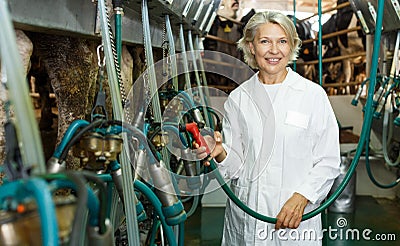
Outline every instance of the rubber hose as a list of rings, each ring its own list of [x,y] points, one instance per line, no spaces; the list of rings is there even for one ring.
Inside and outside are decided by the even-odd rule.
[[[65,147],[62,152],[60,156],[59,161],[60,163],[64,160],[66,159],[69,149],[83,136],[83,134],[96,127],[97,127],[103,123],[105,123],[105,121],[103,120],[98,120],[91,123],[83,128],[77,133],[72,138]]]
[[[366,165],[367,172],[370,179],[374,184],[380,188],[387,189],[392,188],[397,185],[400,181],[400,178],[399,178],[395,181],[389,184],[382,184],[376,180],[373,174],[372,173],[369,160],[369,143],[370,131],[366,140],[366,147],[365,151]]]
[[[72,228],[69,245],[73,246],[78,245],[83,245],[85,238],[85,233],[81,233],[86,231],[86,218],[88,193],[86,188],[85,183],[82,178],[78,175],[69,171],[64,172],[64,174],[67,178],[73,182],[77,187],[76,191],[78,198],[76,205],[76,212]]]
[[[167,238],[168,241],[171,246],[177,245],[172,228],[166,223],[165,218],[161,209],[162,205],[160,201],[153,191],[147,186],[142,182],[138,180],[135,180],[134,183],[135,188],[137,189],[145,195],[152,204],[155,209],[155,212],[160,219],[162,225],[165,230]]]
[[[106,223],[107,203],[107,195],[106,186],[104,182],[102,180],[92,173],[86,171],[82,171],[81,173],[87,180],[92,182],[96,184],[96,185],[99,190],[99,195],[98,193],[100,205],[99,220],[99,234],[104,234],[107,230]]]

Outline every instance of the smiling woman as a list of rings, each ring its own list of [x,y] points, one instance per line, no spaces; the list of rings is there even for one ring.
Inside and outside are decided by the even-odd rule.
[[[238,41],[238,48],[243,51],[247,63],[258,72],[231,92],[224,106],[226,112],[223,123],[223,134],[216,131],[214,135],[215,147],[210,155],[219,165],[226,178],[231,178],[231,189],[238,198],[252,210],[268,216],[277,216],[276,225],[264,223],[244,213],[233,201],[229,200],[226,208],[222,245],[255,245],[267,243],[262,239],[256,237],[258,231],[265,229],[269,231],[273,230],[286,231],[290,229],[297,229],[301,232],[311,229],[317,231],[321,230],[321,219],[319,215],[301,223],[303,214],[316,208],[326,196],[339,172],[340,157],[338,128],[335,116],[326,94],[322,87],[302,77],[287,66],[290,61],[296,57],[301,43],[292,20],[280,12],[274,11],[258,12],[250,19],[244,29],[243,37]],[[321,245],[322,241],[313,241],[309,238],[303,238],[298,241],[285,241],[285,245]],[[204,158],[206,149],[202,147],[197,149],[200,159]],[[271,245],[282,245],[280,239],[274,238]],[[274,132],[268,132],[273,128]]]

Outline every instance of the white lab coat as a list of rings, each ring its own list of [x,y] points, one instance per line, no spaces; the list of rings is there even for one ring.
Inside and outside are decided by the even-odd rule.
[[[256,74],[232,92],[224,105],[226,112],[223,125],[224,146],[228,154],[226,159],[219,164],[219,169],[224,176],[231,179],[231,188],[237,197],[251,208],[259,213],[275,218],[286,201],[296,192],[300,193],[310,201],[305,209],[306,213],[316,208],[329,192],[334,180],[339,174],[340,155],[338,127],[337,122],[325,91],[318,85],[300,76],[289,68],[288,73],[272,104],[264,88]],[[297,231],[287,229],[279,234],[272,231],[275,225],[257,220],[239,209],[235,204],[228,199],[225,215],[224,229],[222,245],[321,245],[322,241],[318,239],[322,231],[321,224],[321,219],[319,215],[301,223]],[[309,239],[304,239],[301,235],[305,235]],[[298,240],[298,236],[303,239]]]

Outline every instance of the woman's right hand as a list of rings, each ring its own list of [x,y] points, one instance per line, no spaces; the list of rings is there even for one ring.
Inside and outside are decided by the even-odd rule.
[[[208,135],[204,136],[203,136],[211,152],[208,156],[205,146],[201,146],[197,143],[195,142],[194,141],[193,146],[196,150],[196,154],[197,156],[200,160],[204,160],[204,165],[209,167],[210,163],[209,161],[213,158],[215,158],[217,162],[219,162],[223,161],[226,157],[226,152],[222,144],[222,134],[218,131],[214,131],[214,139],[213,137]]]

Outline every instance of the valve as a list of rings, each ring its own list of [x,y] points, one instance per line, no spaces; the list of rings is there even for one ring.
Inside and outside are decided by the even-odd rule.
[[[53,156],[47,162],[47,172],[50,173],[57,173],[62,171],[66,169],[66,163],[65,161],[59,162],[59,159]]]
[[[363,86],[360,86],[357,91],[354,98],[353,98],[351,103],[353,106],[357,106],[358,102],[362,92],[363,88]]]
[[[200,147],[204,146],[206,149],[206,153],[208,154],[212,153],[211,152],[204,138],[200,133],[197,123],[191,122],[193,123],[188,123],[183,127],[181,127],[181,130],[184,131],[186,130],[192,134],[194,139],[196,142],[196,143],[200,145]]]
[[[75,145],[73,152],[74,156],[80,158],[81,164],[85,169],[98,171],[101,170],[105,170],[107,165],[112,161],[117,159],[118,154],[122,151],[122,139],[119,135],[113,134],[108,134],[104,135],[98,132],[87,132],[81,139],[78,144]]]

